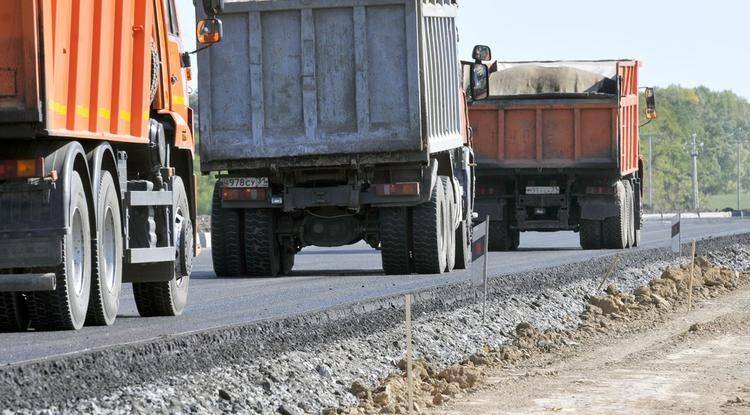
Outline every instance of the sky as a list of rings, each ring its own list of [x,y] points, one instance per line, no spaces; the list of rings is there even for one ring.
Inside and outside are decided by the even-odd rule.
[[[689,87],[704,85],[714,90],[731,90],[750,100],[750,0],[629,0],[620,2],[587,0],[461,0],[460,5],[459,29],[461,58],[468,59],[474,44],[485,44],[492,47],[494,59],[505,61],[532,60],[632,58],[643,61],[640,85],[664,87],[673,84]],[[194,18],[193,0],[176,0],[180,10],[186,48],[194,45]]]

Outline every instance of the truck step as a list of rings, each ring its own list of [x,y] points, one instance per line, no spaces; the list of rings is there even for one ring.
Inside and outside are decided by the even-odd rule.
[[[165,262],[174,262],[176,257],[176,252],[174,247],[159,247],[155,248],[135,248],[127,249],[125,255],[125,262],[132,264],[141,264]]]

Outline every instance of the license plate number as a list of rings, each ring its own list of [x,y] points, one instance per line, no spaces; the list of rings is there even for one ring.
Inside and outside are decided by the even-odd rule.
[[[526,188],[526,195],[556,195],[560,193],[560,189],[559,186],[530,186]]]
[[[232,178],[222,178],[222,186],[229,188],[269,188],[269,179],[266,177],[234,177]]]

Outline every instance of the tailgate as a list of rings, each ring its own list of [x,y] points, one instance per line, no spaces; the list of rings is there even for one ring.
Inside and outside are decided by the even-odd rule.
[[[0,50],[2,54],[0,61],[0,124],[11,123],[41,122],[41,108],[39,96],[38,53],[38,44],[37,1],[23,0],[3,0],[0,10]]]
[[[474,148],[480,163],[490,166],[518,168],[590,168],[617,166],[617,126],[618,114],[617,101],[610,99],[584,99],[528,100],[517,99],[513,100],[490,100],[474,104],[470,109],[470,119],[474,134]]]
[[[223,14],[224,34],[222,42],[199,54],[199,68],[201,155],[205,161],[228,161],[423,150],[420,113],[418,22],[416,0],[291,0],[287,1],[236,1],[227,3]]]

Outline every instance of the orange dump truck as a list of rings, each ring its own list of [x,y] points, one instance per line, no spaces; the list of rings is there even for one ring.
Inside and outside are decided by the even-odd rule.
[[[193,116],[187,93],[189,55],[183,54],[175,5],[171,0],[5,0],[0,8],[0,50],[4,51],[0,66],[0,330],[80,329],[83,325],[111,325],[116,318],[122,282],[132,282],[136,304],[141,316],[178,315],[184,310],[194,251],[195,187],[193,168]],[[218,2],[205,2],[208,10]]]
[[[639,119],[638,76],[639,62],[630,60],[610,61],[536,62],[497,63],[489,81],[489,99],[471,104],[470,120],[474,133],[474,147],[477,158],[477,186],[475,210],[481,218],[491,217],[490,250],[510,250],[518,247],[521,231],[579,231],[581,245],[586,249],[614,248],[621,249],[638,245],[641,225],[642,164],[639,154]],[[647,88],[648,118],[655,118],[653,90]]]

